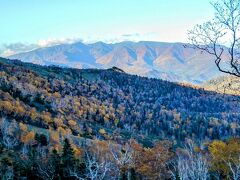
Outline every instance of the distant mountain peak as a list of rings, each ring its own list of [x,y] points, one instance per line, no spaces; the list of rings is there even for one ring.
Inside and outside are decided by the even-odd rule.
[[[38,49],[28,52],[15,55],[8,57],[11,59],[19,59],[26,62],[30,62],[43,65],[57,65],[65,67],[73,67],[82,69],[89,68],[102,68],[106,69],[115,66],[127,73],[143,76],[162,79],[177,82],[182,82],[200,84],[220,75],[221,74],[216,67],[214,60],[210,55],[201,53],[197,50],[184,47],[185,43],[175,43],[159,42],[143,41],[137,42],[125,41],[120,43],[111,44],[100,42],[89,44],[79,42],[71,44],[64,44]]]

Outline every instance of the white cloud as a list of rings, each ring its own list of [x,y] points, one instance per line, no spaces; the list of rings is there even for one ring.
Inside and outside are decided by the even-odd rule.
[[[0,54],[2,57],[7,57],[15,54],[16,53],[12,50],[9,49],[5,50]]]
[[[0,56],[5,57],[6,57],[16,54],[24,52],[30,51],[34,49],[39,48],[39,46],[35,44],[29,44],[25,43],[27,44],[21,43],[13,43],[11,44],[3,44],[0,49]]]
[[[158,33],[154,32],[149,32],[151,33],[132,33],[128,34],[110,35],[105,35],[102,37],[89,37],[82,41],[88,44],[95,43],[93,42],[101,41],[107,43],[118,43],[124,41],[131,41],[135,42],[142,41],[156,41],[158,36]]]
[[[81,39],[77,38],[48,38],[50,39],[39,40],[37,44],[40,47],[46,47],[62,44],[70,44],[76,42],[82,41]]]
[[[5,57],[11,56],[12,55],[21,53],[26,52],[28,52],[38,48],[48,47],[61,44],[66,44],[75,43],[73,42],[81,41],[81,39],[77,38],[51,38],[49,39],[39,40],[36,44],[22,43],[21,43],[3,44],[0,48],[0,56]]]
[[[114,35],[110,35],[102,37],[94,37],[92,36],[85,39],[84,40],[79,38],[74,37],[70,38],[52,38],[39,40],[37,43],[33,44],[25,43],[21,43],[3,44],[0,48],[0,56],[5,57],[11,56],[12,55],[31,51],[38,48],[50,47],[51,46],[63,44],[69,44],[77,42],[82,42],[88,44],[94,43],[100,41],[102,41],[106,43],[116,43],[124,41],[135,41],[133,42],[142,41],[153,41],[158,39],[156,38],[159,34],[152,32],[150,33],[135,33],[118,35],[118,36]]]

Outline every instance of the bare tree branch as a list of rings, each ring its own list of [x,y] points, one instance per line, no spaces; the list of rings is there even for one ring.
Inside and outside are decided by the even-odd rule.
[[[240,50],[239,52],[240,42],[240,0],[219,0],[219,1],[211,3],[215,10],[215,18],[212,20],[207,22],[202,25],[197,25],[191,30],[190,30],[188,34],[191,44],[189,47],[201,50],[203,52],[207,53],[211,55],[215,58],[215,63],[220,71],[235,76],[240,77]]]

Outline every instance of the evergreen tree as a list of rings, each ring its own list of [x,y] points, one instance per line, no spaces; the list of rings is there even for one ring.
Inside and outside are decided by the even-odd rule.
[[[40,134],[36,133],[35,135],[35,139],[38,143],[39,144],[42,146],[47,146],[48,145],[48,141],[46,136],[44,134]]]
[[[76,161],[74,155],[74,151],[68,139],[66,139],[64,140],[63,153],[61,158],[62,160],[62,166],[64,175],[67,176],[69,175],[69,169],[70,169],[76,165]]]
[[[55,169],[55,178],[60,179],[63,174],[61,170],[61,163],[60,165],[61,158],[56,149],[55,148],[52,152],[51,157],[51,163],[54,165]]]

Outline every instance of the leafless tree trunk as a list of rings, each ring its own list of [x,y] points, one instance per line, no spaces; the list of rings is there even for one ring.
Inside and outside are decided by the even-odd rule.
[[[0,127],[2,134],[3,139],[3,143],[6,147],[7,149],[11,149],[18,145],[18,140],[14,135],[14,131],[16,131],[17,127],[16,123],[13,122],[11,123],[7,120],[4,118],[2,118],[2,121],[0,123]]]
[[[201,25],[196,25],[193,30],[189,31],[189,39],[192,45],[189,46],[200,50],[211,55],[215,58],[215,62],[217,66],[220,71],[225,73],[240,77],[240,53],[239,49],[240,45],[240,0],[220,0],[212,4],[215,10],[215,18],[212,20],[205,23]]]
[[[86,179],[82,177],[80,173],[76,167],[73,167],[68,169],[69,175],[71,177],[73,177],[79,180],[83,180]]]
[[[208,167],[208,163],[205,157],[200,153],[195,152],[192,143],[189,143],[185,149],[185,153],[179,153],[178,155],[177,162],[175,165],[174,171],[172,173],[172,177],[176,180],[178,176],[181,180],[207,180],[209,176]]]
[[[110,167],[111,163],[106,161],[105,159],[100,162],[96,154],[92,154],[90,155],[87,151],[86,154],[86,158],[85,162],[87,173],[86,172],[86,177],[92,180],[103,180],[108,172],[110,171]]]
[[[125,169],[128,170],[128,169],[131,165],[133,162],[132,157],[133,159],[133,150],[131,146],[131,141],[130,143],[126,143],[126,144],[122,146],[120,145],[115,145],[110,143],[109,146],[110,151],[113,157],[115,162],[116,162],[117,168],[115,171],[119,171],[117,172],[120,178],[121,174],[122,170],[126,171],[125,170]]]
[[[3,136],[3,143],[6,147],[8,149],[12,149],[16,146],[18,145],[18,140],[13,136],[6,134],[4,135]]]
[[[74,177],[77,179],[81,180],[86,179],[95,180],[112,179],[112,176],[111,178],[110,174],[112,170],[112,162],[106,154],[102,154],[103,150],[103,149],[100,148],[102,147],[90,145],[89,147],[85,149],[85,159],[84,163],[86,168],[85,171],[85,173],[83,175],[79,168],[77,167],[69,167],[68,171],[70,176],[70,177]]]
[[[51,162],[47,161],[47,162],[42,159],[43,160],[39,160],[38,162],[37,169],[39,176],[40,177],[44,179],[50,180],[54,179],[55,173],[55,167]]]
[[[231,159],[227,162],[226,162],[230,170],[231,174],[230,173],[230,178],[234,180],[239,180],[240,178],[240,155],[237,160],[238,161],[233,161],[235,160]]]
[[[38,146],[37,149],[37,172],[38,176],[44,179],[50,180],[54,179],[55,175],[55,164],[52,163],[47,154],[47,149],[46,147],[42,147]]]

